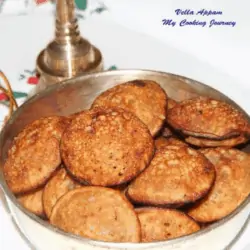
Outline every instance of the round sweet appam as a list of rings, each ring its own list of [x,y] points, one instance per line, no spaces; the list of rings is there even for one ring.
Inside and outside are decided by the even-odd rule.
[[[164,90],[156,82],[148,80],[135,80],[133,81],[127,82],[116,86],[104,92],[95,99],[93,103],[92,107],[103,106],[116,107],[120,107],[125,109],[131,112],[137,116],[143,123],[147,125],[152,135],[155,136],[159,132],[162,127],[166,117],[167,105],[167,96]]]
[[[69,176],[64,168],[60,168],[53,177],[49,180],[44,189],[43,196],[43,202],[44,210],[48,218],[50,217],[53,208],[56,203],[59,199],[61,197],[67,192],[76,188],[81,187],[81,185],[74,180]]]
[[[51,117],[45,117],[37,120],[26,126],[21,133],[18,134],[15,138],[11,147],[8,152],[8,156],[3,168],[4,175],[7,183],[12,192],[16,194],[25,193],[36,189],[45,184],[50,177],[60,164],[61,163],[60,150],[60,140],[63,132],[69,123],[68,118],[53,116]]]
[[[216,140],[201,138],[189,136],[190,137],[185,138],[185,141],[190,144],[200,147],[233,147],[242,144],[246,143],[249,140],[243,135],[239,135],[239,136],[228,139],[220,140]]]
[[[178,104],[178,102],[168,97],[168,110],[172,108]]]
[[[52,211],[50,222],[57,227],[67,232],[93,239],[110,242],[140,242],[140,225],[139,220],[132,206],[119,191],[109,188],[88,186],[90,187],[82,187],[68,192],[57,202]]]
[[[250,133],[250,126],[248,121],[244,114],[239,111],[230,105],[224,102],[205,97],[199,97],[191,99],[179,103],[171,109],[169,110],[167,118],[168,123],[174,128],[178,130],[187,135],[209,139],[227,139],[241,135],[246,135],[244,136],[249,137]]]
[[[147,167],[154,154],[154,142],[147,127],[135,116],[131,113],[123,109],[114,107],[110,108],[100,107],[82,113],[72,120],[71,125],[68,127],[63,135],[61,145],[61,152],[64,163],[71,175],[81,182],[97,186],[114,186],[127,182],[136,176]]]
[[[160,137],[155,140],[155,145],[156,149],[160,149],[161,147],[170,146],[168,145],[173,145],[188,146],[186,143],[176,138],[172,137],[170,138]]]
[[[162,148],[156,151],[155,155],[148,168],[145,169],[128,187],[126,194],[131,201],[136,204],[140,204],[160,206],[168,206],[177,207],[185,204],[194,202],[207,194],[214,182],[215,176],[214,166],[199,152],[186,146],[174,145],[170,145]]]
[[[168,142],[167,138],[163,137],[158,137],[155,141],[155,147],[156,149],[160,149],[162,147],[168,146]]]
[[[212,162],[215,167],[216,173],[216,178],[215,183],[208,195],[187,212],[188,214],[197,221],[205,223],[216,221],[228,215],[232,212],[249,196],[250,192],[250,155],[246,153],[240,151],[236,149],[218,148],[202,149],[201,152]]]
[[[200,230],[200,226],[191,218],[184,213],[173,209],[167,209],[147,207],[145,208],[140,208],[136,209],[137,214],[141,225],[141,242],[149,242],[162,241],[171,239],[191,234]]]
[[[22,206],[28,210],[36,215],[41,217],[45,217],[45,214],[43,206],[42,197],[43,193],[43,189],[40,189],[38,190],[28,194],[22,195],[18,197],[18,200]]]

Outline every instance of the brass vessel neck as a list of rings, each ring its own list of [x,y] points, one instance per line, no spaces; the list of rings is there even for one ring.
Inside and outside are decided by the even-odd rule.
[[[60,44],[73,44],[79,42],[80,38],[80,33],[77,20],[75,17],[75,10],[74,1],[70,0],[57,0],[56,11],[56,26],[55,41]]]

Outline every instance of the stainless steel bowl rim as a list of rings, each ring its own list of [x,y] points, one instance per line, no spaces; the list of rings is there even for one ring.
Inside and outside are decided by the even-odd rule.
[[[52,231],[88,244],[105,248],[113,247],[119,249],[128,249],[132,248],[143,249],[149,249],[160,245],[164,246],[168,246],[182,242],[188,241],[205,234],[221,226],[242,211],[250,202],[250,194],[242,204],[235,209],[232,213],[220,220],[205,228],[204,228],[197,232],[192,234],[165,241],[161,241],[146,243],[117,243],[100,241],[82,237],[71,233],[68,233],[54,226],[38,217],[21,206],[14,195],[10,190],[7,185],[5,180],[0,175],[0,186],[3,190],[8,199],[25,214],[33,220]],[[78,81],[85,80],[110,75],[114,75],[131,74],[142,73],[162,75],[163,76],[170,75],[191,81],[196,84],[205,86],[206,88],[215,90],[219,92],[219,91],[207,85],[186,77],[170,73],[151,70],[133,69],[124,69],[125,70],[102,71],[104,72],[92,73],[86,74],[63,81],[59,84],[55,84],[50,86],[46,89],[38,93],[33,96],[19,107],[14,113],[11,118],[6,124],[6,125],[2,130],[0,136],[0,143],[3,139],[3,135],[6,127],[14,121],[16,116],[22,111],[22,107],[29,105],[32,101],[44,96],[56,90],[63,88],[67,85],[72,84]],[[249,217],[250,211],[248,215]]]

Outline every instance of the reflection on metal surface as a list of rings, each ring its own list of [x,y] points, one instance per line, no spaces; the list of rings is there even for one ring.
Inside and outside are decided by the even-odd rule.
[[[0,187],[0,201],[2,204],[4,209],[10,220],[13,224],[14,227],[17,232],[27,245],[30,249],[31,250],[40,250],[32,244],[30,240],[31,239],[28,239],[24,232],[22,230],[20,226],[15,218],[15,216],[13,216],[13,214],[9,206],[7,199],[4,194]]]
[[[247,219],[244,225],[239,232],[227,247],[226,246],[224,250],[231,250],[235,245],[242,235],[246,230],[250,224],[250,214],[249,214]],[[248,250],[250,249],[250,245],[248,245],[243,249],[241,250]]]

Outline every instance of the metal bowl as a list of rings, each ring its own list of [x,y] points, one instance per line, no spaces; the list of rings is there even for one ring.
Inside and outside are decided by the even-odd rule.
[[[225,101],[245,113],[236,103],[218,91],[210,87],[203,84],[187,78],[167,73],[144,70],[120,70],[116,71],[112,71],[90,74],[74,78],[52,86],[32,97],[26,102],[15,112],[2,131],[0,137],[0,147],[1,151],[0,162],[0,182],[6,198],[11,213],[16,223],[24,234],[36,249],[57,250],[73,250],[112,249],[171,249],[192,250],[197,249],[208,250],[225,249],[241,230],[249,217],[250,205],[250,196],[233,212],[223,219],[203,229],[196,233],[186,236],[171,240],[151,243],[110,243],[92,240],[76,236],[72,234],[66,233],[54,227],[47,222],[35,216],[21,206],[9,189],[4,179],[2,167],[6,158],[7,152],[14,137],[29,123],[43,116],[56,115],[68,115],[89,108],[94,98],[102,92],[113,86],[126,81],[138,79],[149,79],[158,82],[166,91],[169,96],[178,101],[197,96],[197,95],[206,96]],[[247,148],[242,149],[247,151]]]

